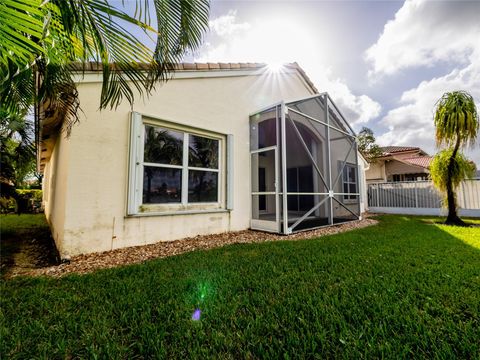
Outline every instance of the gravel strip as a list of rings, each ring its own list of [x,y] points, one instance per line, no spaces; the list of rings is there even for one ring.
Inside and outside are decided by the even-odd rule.
[[[60,277],[72,273],[83,274],[92,272],[99,269],[111,268],[123,265],[139,263],[152,259],[172,256],[192,251],[209,249],[237,243],[255,243],[269,241],[307,239],[344,232],[377,224],[376,220],[368,217],[364,219],[327,227],[292,234],[287,236],[250,230],[192,237],[169,242],[160,242],[149,245],[124,248],[105,252],[74,256],[69,263],[63,263],[57,266],[34,269],[16,269],[10,273],[8,277],[23,276],[39,276],[44,275],[54,277]]]

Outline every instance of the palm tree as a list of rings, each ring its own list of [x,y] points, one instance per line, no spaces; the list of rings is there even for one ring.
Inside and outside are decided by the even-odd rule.
[[[103,81],[99,108],[117,107],[124,98],[133,105],[135,91],[141,96],[149,95],[159,81],[166,81],[176,63],[180,62],[186,52],[195,50],[201,43],[202,37],[208,26],[209,0],[136,0],[136,12],[132,17],[106,0],[0,0],[0,104],[12,114],[19,112],[41,103],[46,114],[57,114],[57,127],[64,126],[69,133],[72,125],[79,120],[79,100],[73,74],[88,70],[89,62],[97,62],[102,70]],[[134,31],[141,31],[152,40],[152,46],[146,45],[134,35]],[[151,26],[149,11],[151,4],[156,9],[157,26]],[[131,31],[121,24],[127,24]]]
[[[15,190],[24,180],[29,173],[35,160],[35,152],[33,140],[33,127],[24,114],[19,114],[11,115],[0,106],[0,186],[1,190],[0,193],[1,197],[17,199],[17,194]]]
[[[447,197],[448,215],[445,223],[455,225],[465,225],[463,221],[458,217],[456,210],[456,203],[453,182],[454,172],[456,164],[455,161],[459,149],[465,147],[469,144],[473,146],[477,137],[479,126],[479,117],[475,103],[471,95],[464,91],[454,91],[445,93],[437,103],[434,118],[434,122],[436,130],[436,138],[437,146],[444,145],[453,149],[448,162],[446,178],[446,189]]]

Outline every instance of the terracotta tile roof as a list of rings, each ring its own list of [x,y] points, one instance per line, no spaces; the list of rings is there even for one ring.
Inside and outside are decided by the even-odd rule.
[[[405,162],[418,166],[425,168],[429,168],[430,162],[432,161],[433,157],[434,156],[419,156],[415,157],[407,158],[400,159],[404,162]]]
[[[388,155],[394,153],[410,151],[419,150],[421,149],[419,147],[399,146],[384,146],[386,147],[381,147],[379,148],[383,151],[384,155]]]
[[[257,69],[261,69],[269,66],[265,63],[179,63],[174,66],[175,71],[195,71],[218,70],[234,70]],[[75,63],[71,64],[72,70],[83,71],[102,72],[102,64],[97,62],[90,62],[85,64],[81,63]],[[297,70],[300,75],[315,94],[319,94],[318,90],[302,68],[295,62],[283,65],[287,68]],[[139,63],[140,68],[147,69],[149,64]]]
[[[224,69],[228,70],[233,69],[249,69],[262,68],[268,65],[264,63],[179,63],[174,65],[175,70],[215,70]],[[82,71],[102,71],[102,63],[98,62],[91,62],[85,63],[75,62],[70,65],[73,70]],[[148,70],[149,64],[143,63],[136,64],[142,69]],[[113,69],[116,68],[115,64],[110,64]],[[291,66],[295,64],[287,64],[287,66]]]
[[[179,71],[186,70],[227,70],[248,69],[258,69],[267,66],[267,64],[261,63],[180,63],[175,65],[175,70]]]

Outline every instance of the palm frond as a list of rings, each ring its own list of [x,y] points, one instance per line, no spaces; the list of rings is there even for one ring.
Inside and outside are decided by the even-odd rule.
[[[9,63],[15,65],[18,70],[22,70],[32,65],[34,62],[36,54],[41,54],[45,51],[39,42],[44,36],[45,14],[41,9],[42,4],[40,0],[0,0],[0,64],[2,72],[10,69]],[[6,74],[2,74],[2,78],[6,78]]]
[[[0,104],[0,176],[1,196],[10,197],[14,194],[15,185],[28,173],[24,171],[35,160],[35,149],[33,139],[33,127],[31,121],[28,120],[26,111],[22,111],[18,113],[12,113]]]
[[[157,14],[157,29],[150,25],[150,0],[138,0],[135,15],[131,16],[110,4],[107,0],[51,0],[40,3],[41,0],[0,0],[0,48],[2,52],[0,66],[0,100],[13,111],[30,106],[35,103],[43,103],[47,115],[57,114],[59,124],[64,124],[68,135],[72,125],[78,121],[79,101],[76,86],[71,77],[80,70],[72,63],[84,64],[80,69],[86,72],[86,65],[93,60],[101,64],[103,77],[100,108],[115,108],[125,99],[132,105],[135,97],[149,95],[158,81],[165,81],[186,52],[195,50],[201,43],[202,37],[208,26],[209,0],[152,0]],[[132,25],[146,34],[157,38],[156,48],[151,49],[129,31],[126,24]]]
[[[38,64],[39,74],[41,74],[40,85],[38,89],[38,101],[43,104],[43,111],[42,118],[48,118],[53,120],[47,125],[52,130],[63,129],[68,137],[72,128],[79,120],[79,111],[80,105],[76,85],[71,76],[71,72],[67,64],[49,64],[39,61]]]
[[[15,62],[10,60],[4,65],[6,69],[4,72],[5,77],[0,85],[0,103],[4,109],[7,109],[12,114],[18,113],[26,111],[33,104],[35,96],[35,91],[33,77],[33,67],[28,67],[22,71],[19,71]]]
[[[181,62],[185,53],[189,51],[194,51],[200,46],[203,36],[208,27],[209,5],[208,0],[154,0],[157,16],[157,28],[158,36],[154,55],[157,66],[151,68],[150,75],[150,83],[153,87],[156,81],[167,79],[166,75],[173,69],[175,64]]]
[[[140,69],[139,63],[149,63],[153,61],[153,52],[130,32],[119,24],[127,22],[139,27],[145,31],[154,31],[154,29],[112,6],[105,1],[98,1],[86,0],[81,2],[56,0],[52,2],[57,6],[64,24],[64,30],[76,38],[81,46],[82,51],[75,60],[81,62],[96,61],[102,64],[103,87],[99,107],[104,108],[108,106],[115,107],[125,98],[133,105],[134,89],[141,95],[148,91],[148,74]]]
[[[479,116],[473,97],[468,93],[464,91],[454,91],[445,93],[436,105],[436,109],[434,118],[434,122],[436,130],[436,137],[437,145],[445,144],[447,146],[452,146],[458,142],[462,147],[468,144],[473,145],[477,137],[480,125]]]

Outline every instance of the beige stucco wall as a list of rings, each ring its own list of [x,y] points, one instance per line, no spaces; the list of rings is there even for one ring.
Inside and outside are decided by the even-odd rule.
[[[55,189],[57,199],[64,204],[64,218],[60,206],[54,208],[46,204],[53,229],[59,233],[58,238],[61,243],[59,247],[62,256],[102,251],[123,247],[172,240],[195,235],[245,229],[250,226],[249,114],[283,99],[290,100],[311,95],[311,91],[295,71],[280,76],[265,72],[260,75],[227,77],[175,79],[162,86],[149,98],[142,101],[138,96],[132,110],[126,101],[115,110],[98,111],[101,85],[96,81],[96,76],[87,77],[79,86],[80,100],[84,115],[79,125],[74,128],[70,140],[58,142],[47,168],[56,166],[57,180],[61,178],[62,186]],[[131,110],[158,118],[234,136],[234,209],[230,212],[161,216],[127,217],[126,213],[129,143],[129,126]],[[62,151],[64,144],[68,144],[69,151]],[[198,70],[191,76],[199,76]]]
[[[417,166],[409,165],[399,161],[393,160],[386,162],[386,169],[387,179],[389,175],[402,174],[408,174],[423,173],[427,173],[429,172],[425,169],[421,167]]]
[[[42,187],[43,193],[43,203],[47,220],[51,228],[53,238],[60,253],[65,252],[68,246],[65,242],[64,231],[67,196],[69,187],[67,183],[68,179],[70,148],[70,141],[60,135],[56,140],[50,159],[45,168]]]
[[[365,173],[366,181],[367,183],[371,183],[386,182],[385,165],[384,161],[380,160],[377,161],[372,163],[370,163],[368,170],[367,169]]]

